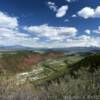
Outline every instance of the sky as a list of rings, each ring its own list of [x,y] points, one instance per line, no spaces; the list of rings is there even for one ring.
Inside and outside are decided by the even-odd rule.
[[[0,46],[16,46],[16,45],[28,47],[43,48],[54,48],[73,47],[100,47],[100,0],[0,0]]]

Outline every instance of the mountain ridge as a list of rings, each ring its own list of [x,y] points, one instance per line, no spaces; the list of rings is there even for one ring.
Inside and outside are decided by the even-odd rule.
[[[40,51],[57,51],[70,52],[68,51],[73,52],[82,52],[95,51],[100,51],[100,47],[70,47],[56,48],[42,48],[30,47],[24,46],[17,45],[13,46],[0,46],[0,51],[12,51],[23,50],[27,50]]]

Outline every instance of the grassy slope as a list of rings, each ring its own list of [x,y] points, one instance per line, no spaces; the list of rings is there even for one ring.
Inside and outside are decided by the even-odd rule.
[[[93,72],[97,69],[100,68],[100,54],[94,54],[89,56],[88,56],[84,58],[78,62],[74,64],[73,63],[70,67],[70,72],[72,73],[77,71],[83,68],[86,68],[89,72]]]

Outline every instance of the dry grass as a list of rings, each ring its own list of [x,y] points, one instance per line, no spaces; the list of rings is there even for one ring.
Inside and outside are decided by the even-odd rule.
[[[11,78],[10,80],[4,79],[1,81],[0,82],[0,100],[100,100],[100,70],[99,70],[94,73],[90,73],[83,69],[79,71],[77,75],[79,76],[76,78],[71,77],[70,75],[66,75],[64,78],[59,80],[59,83],[56,81],[51,84],[47,85],[47,84],[42,85],[37,87],[33,85],[29,82],[23,83],[25,84],[16,85],[14,81]]]

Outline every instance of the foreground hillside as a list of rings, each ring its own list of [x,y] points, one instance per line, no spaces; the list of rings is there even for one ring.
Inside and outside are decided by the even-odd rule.
[[[84,56],[79,54],[80,53],[74,54],[64,54],[55,52],[43,53],[32,53],[27,52],[24,53],[20,52],[22,53],[17,53],[5,54],[1,55],[1,57],[2,61],[6,61],[7,67],[4,66],[0,67],[2,69],[1,73],[5,72],[7,73],[11,72],[14,74],[8,78],[7,74],[0,75],[0,100],[99,100],[100,98],[100,54],[94,54],[88,55],[88,54]],[[22,65],[27,64],[26,68],[24,65],[24,71],[21,67],[21,62],[22,64]],[[33,63],[34,59],[37,58],[42,58],[36,61],[38,62]],[[32,62],[32,63],[25,63],[28,61]],[[27,57],[27,60],[23,60],[23,58],[26,59]],[[77,76],[78,77],[73,77],[73,75]],[[32,59],[32,55],[36,55],[33,57]],[[14,66],[16,70],[13,68]],[[28,71],[27,68],[28,67],[29,67]],[[16,72],[15,74],[12,72]],[[1,65],[3,65],[2,62]],[[13,65],[16,64],[16,66]]]

